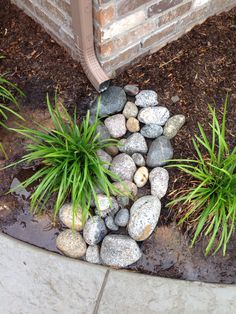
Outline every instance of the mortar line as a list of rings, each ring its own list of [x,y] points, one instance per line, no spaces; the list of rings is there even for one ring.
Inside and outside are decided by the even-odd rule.
[[[104,291],[108,278],[110,272],[109,268],[106,272],[106,274],[105,274],[103,282],[98,296],[96,302],[94,309],[93,314],[97,314],[98,312],[99,307]]]

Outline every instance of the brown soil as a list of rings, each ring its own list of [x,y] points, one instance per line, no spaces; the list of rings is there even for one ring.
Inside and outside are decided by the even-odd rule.
[[[160,103],[168,107],[172,114],[180,113],[186,115],[187,123],[172,141],[176,158],[193,156],[194,152],[191,141],[192,136],[197,132],[197,121],[207,128],[209,121],[209,116],[207,108],[208,102],[213,103],[220,111],[227,92],[231,95],[231,100],[228,110],[227,135],[232,148],[236,143],[236,109],[235,105],[236,97],[236,8],[228,12],[209,19],[203,24],[195,28],[180,39],[170,44],[151,56],[146,57],[123,72],[114,81],[115,85],[123,86],[128,83],[134,83],[139,85],[140,89],[154,89],[159,95]],[[43,29],[7,0],[0,0],[0,20],[0,53],[6,57],[0,64],[0,73],[8,72],[7,77],[18,85],[25,93],[27,97],[21,99],[21,112],[27,119],[28,126],[33,119],[40,123],[50,125],[50,119],[45,107],[45,96],[47,92],[52,97],[56,88],[65,105],[71,109],[73,103],[77,106],[80,114],[84,114],[90,101],[96,94],[83,72],[80,65],[69,57],[65,50],[57,45]],[[189,237],[175,226],[175,213],[163,208],[160,221],[156,230],[150,238],[142,243],[141,247],[144,253],[141,260],[130,268],[136,270],[166,277],[213,282],[236,283],[236,275],[235,236],[230,242],[227,257],[222,257],[220,253],[215,256],[205,257],[203,253],[205,239],[201,240],[193,249],[189,249]],[[28,212],[28,202],[20,197],[5,194],[8,190],[13,178],[23,179],[27,174],[27,170],[17,167],[0,172],[0,227],[2,231],[22,240],[56,252],[55,239],[62,226],[58,224],[52,225],[50,215],[46,214],[40,217],[32,217]],[[25,141],[1,129],[1,141],[4,145],[10,160],[16,160],[23,154]],[[186,179],[175,171],[171,171],[171,179],[169,193],[185,185]],[[177,94],[181,100],[174,104],[170,98]],[[13,125],[15,121],[11,118],[8,125]],[[2,156],[1,164],[5,163]]]

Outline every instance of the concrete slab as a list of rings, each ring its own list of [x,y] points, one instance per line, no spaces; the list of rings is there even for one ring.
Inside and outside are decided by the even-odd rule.
[[[98,314],[121,314],[165,314],[208,314],[212,313],[217,314],[223,314],[236,313],[236,286],[232,285],[225,285],[209,284],[176,280],[149,276],[125,271],[119,271],[111,270],[99,305]]]
[[[107,269],[105,268],[93,265],[93,267],[86,263],[57,255],[34,247],[4,235],[0,234],[0,314],[49,314],[53,313],[66,314],[88,314],[93,313],[96,306],[96,302],[104,280]]]

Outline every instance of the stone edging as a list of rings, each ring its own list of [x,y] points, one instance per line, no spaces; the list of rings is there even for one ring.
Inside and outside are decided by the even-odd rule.
[[[63,314],[92,313],[112,314],[119,313],[129,314],[158,313],[202,313],[234,313],[236,306],[236,286],[230,285],[210,284],[169,279],[156,277],[120,270],[115,270],[64,257],[35,247],[0,233],[0,277],[1,313],[7,314],[14,313],[32,314],[53,313]]]

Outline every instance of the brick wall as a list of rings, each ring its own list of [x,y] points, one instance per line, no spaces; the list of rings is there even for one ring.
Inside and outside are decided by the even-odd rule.
[[[93,0],[94,31],[95,35],[95,45],[97,56],[106,72],[110,74],[115,74],[115,70],[123,67],[141,56],[152,53],[162,48],[165,44],[178,38],[197,24],[201,23],[208,17],[236,6],[236,0]],[[11,0],[40,24],[61,44],[69,51],[74,58],[78,58],[78,56],[73,37],[70,0]]]
[[[178,38],[194,26],[203,22],[206,18],[210,16],[231,8],[236,5],[236,0],[139,0],[96,0],[94,3],[94,23],[96,38],[95,44],[98,57],[105,70],[109,73],[113,72],[117,69],[144,55],[152,53],[158,50],[169,42]]]

